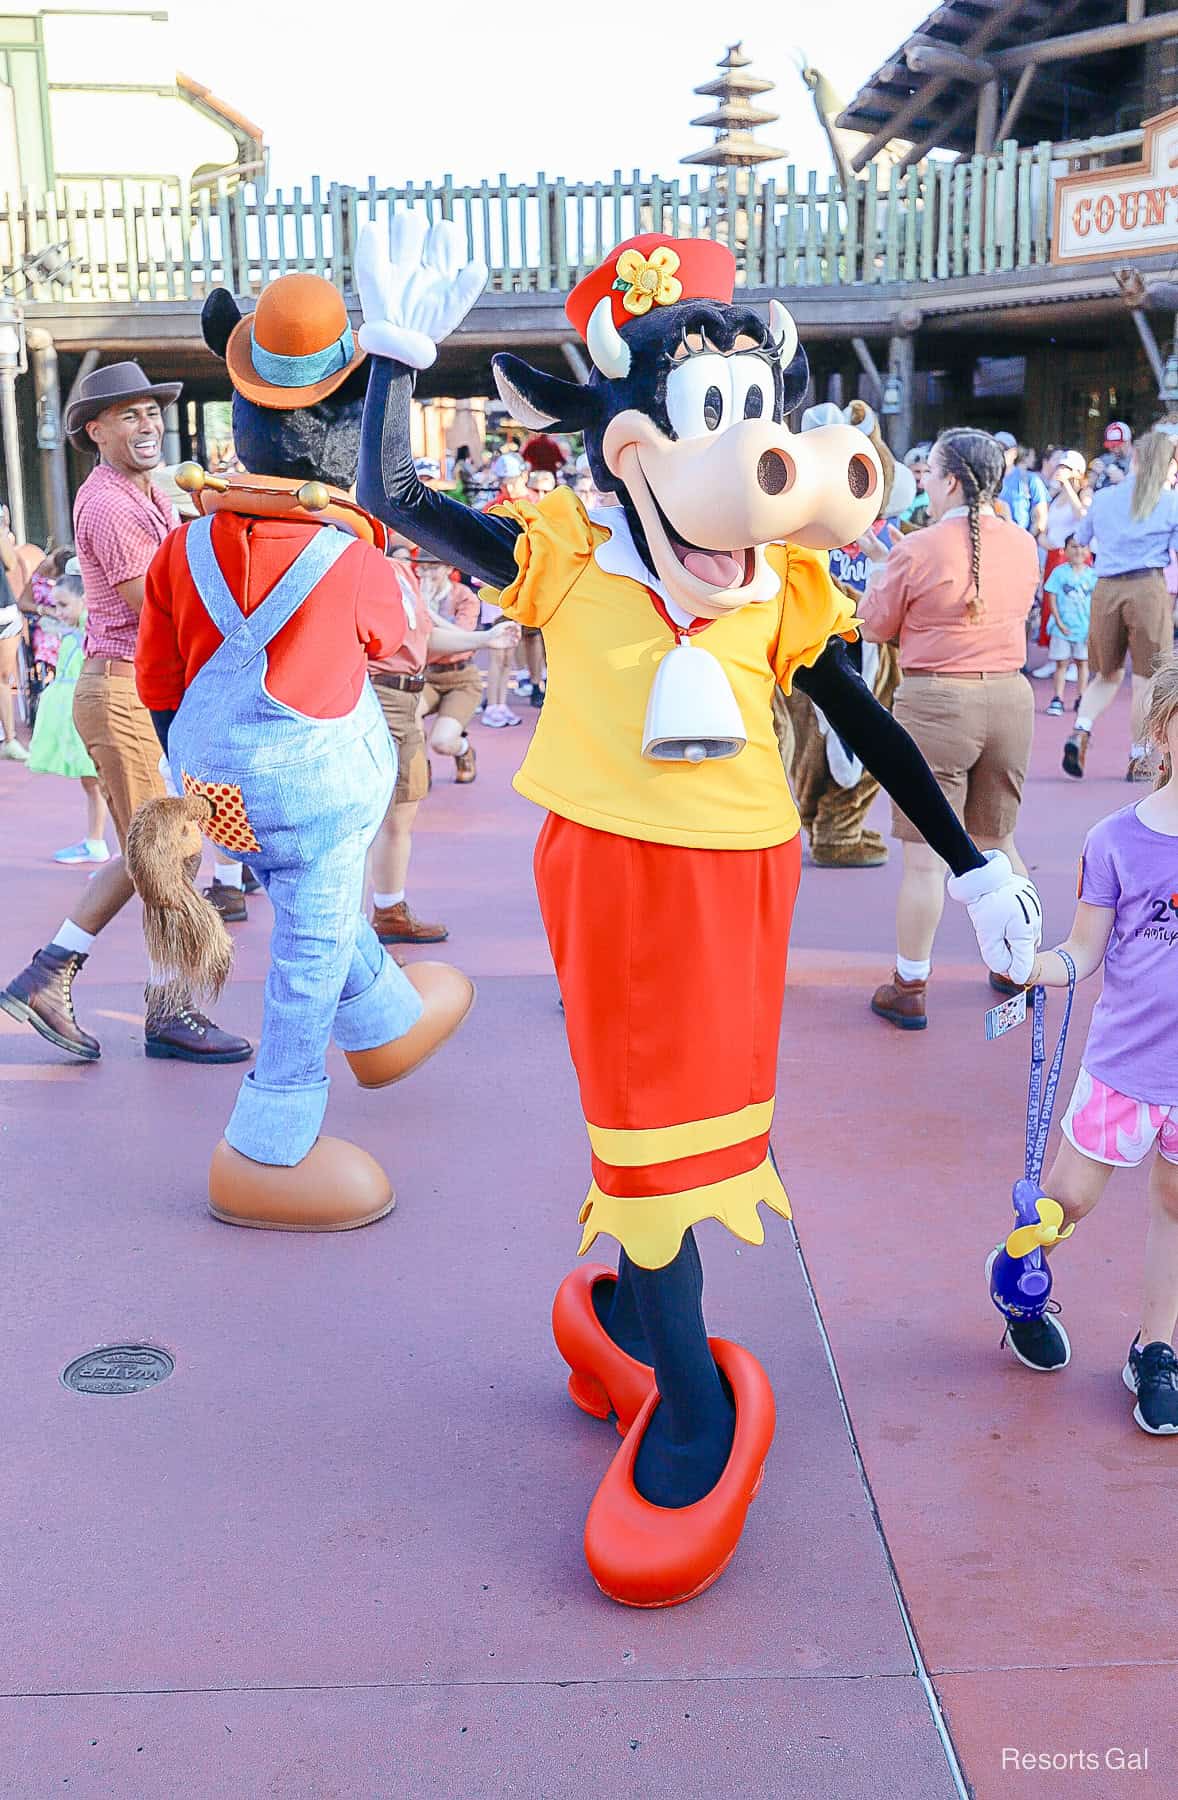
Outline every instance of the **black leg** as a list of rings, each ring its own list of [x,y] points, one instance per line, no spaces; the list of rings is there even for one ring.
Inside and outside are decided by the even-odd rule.
[[[649,1270],[627,1263],[628,1281],[654,1368],[660,1399],[645,1434],[635,1467],[635,1483],[639,1493],[653,1504],[673,1508],[691,1505],[715,1487],[731,1452],[735,1420],[733,1405],[708,1346],[702,1307],[703,1269],[692,1231],[687,1232],[677,1257],[663,1269]]]
[[[593,1299],[601,1324],[613,1342],[630,1355],[643,1362],[650,1362],[650,1350],[645,1338],[634,1292],[631,1272],[634,1267],[622,1250],[619,1254],[618,1279],[614,1285],[601,1280],[594,1286]]]

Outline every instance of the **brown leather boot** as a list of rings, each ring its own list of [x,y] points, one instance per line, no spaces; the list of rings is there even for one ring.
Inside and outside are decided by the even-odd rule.
[[[33,960],[0,994],[0,1008],[12,1017],[30,1025],[48,1041],[81,1060],[97,1060],[102,1052],[98,1040],[81,1029],[76,1020],[72,997],[72,981],[87,959],[87,954],[67,951],[53,944],[35,953]]]
[[[894,972],[892,980],[877,989],[871,1001],[871,1011],[903,1030],[924,1030],[928,1023],[926,1009],[927,981],[907,981]]]
[[[1090,732],[1077,727],[1065,741],[1062,763],[1064,772],[1076,778],[1083,778],[1087,750],[1090,739]]]
[[[476,778],[476,754],[474,745],[468,736],[467,743],[467,749],[455,758],[455,783],[460,784],[469,784],[474,782]]]
[[[147,994],[147,1016],[145,1022],[145,1056],[154,1059],[173,1059],[196,1063],[217,1064],[237,1063],[249,1059],[253,1048],[248,1040],[223,1031],[190,1003],[166,1012],[158,1009],[150,989]]]
[[[372,925],[381,944],[429,944],[445,941],[448,937],[448,929],[442,924],[422,922],[414,915],[405,900],[388,907],[374,907]]]
[[[210,902],[226,924],[248,922],[248,912],[244,888],[238,888],[214,878],[212,884],[202,890],[204,898]]]

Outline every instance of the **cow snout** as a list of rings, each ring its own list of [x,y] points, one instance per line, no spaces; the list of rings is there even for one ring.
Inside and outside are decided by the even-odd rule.
[[[792,458],[783,450],[775,448],[766,451],[760,456],[757,466],[757,479],[760,489],[769,496],[776,497],[787,492],[796,479],[796,467]]]

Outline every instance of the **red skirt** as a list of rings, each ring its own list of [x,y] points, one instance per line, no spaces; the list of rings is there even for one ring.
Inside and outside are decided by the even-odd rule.
[[[660,845],[597,831],[550,813],[540,833],[535,856],[535,884],[565,1006],[566,1025],[590,1139],[593,1181],[581,1214],[583,1251],[607,1231],[641,1267],[662,1267],[676,1255],[686,1228],[714,1216],[746,1242],[762,1243],[764,1232],[756,1207],[763,1201],[787,1218],[790,1207],[768,1154],[789,936],[801,865],[800,837],[769,849],[729,851]]]

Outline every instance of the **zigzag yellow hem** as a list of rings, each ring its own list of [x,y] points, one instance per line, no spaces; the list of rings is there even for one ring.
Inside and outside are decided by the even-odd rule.
[[[616,1238],[630,1259],[643,1268],[656,1269],[668,1265],[678,1253],[685,1231],[705,1218],[715,1218],[745,1243],[760,1245],[764,1240],[764,1227],[757,1209],[762,1202],[786,1220],[792,1217],[790,1204],[773,1163],[768,1156],[755,1170],[725,1180],[674,1194],[628,1198],[606,1195],[594,1181],[578,1218],[585,1228],[578,1254],[584,1254],[602,1232]]]

